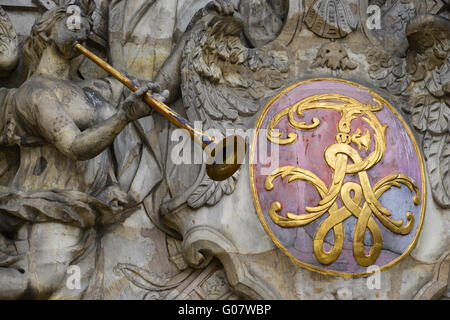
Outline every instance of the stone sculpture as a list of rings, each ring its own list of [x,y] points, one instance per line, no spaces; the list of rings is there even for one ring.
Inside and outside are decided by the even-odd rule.
[[[24,45],[24,55],[29,65],[28,79],[17,89],[2,89],[2,146],[19,148],[20,161],[15,175],[7,174],[10,179],[2,188],[1,205],[3,230],[10,237],[2,237],[2,278],[3,297],[16,298],[26,295],[35,298],[46,298],[54,294],[69,265],[76,260],[81,261],[95,242],[96,226],[115,222],[135,204],[135,200],[120,188],[113,171],[109,147],[117,135],[130,122],[149,115],[151,110],[142,102],[142,95],[151,88],[147,85],[115,107],[114,96],[118,94],[111,80],[83,83],[72,82],[69,78],[69,61],[79,54],[73,47],[75,42],[84,42],[91,28],[89,17],[92,12],[91,8],[81,5],[82,19],[79,29],[69,30],[66,23],[70,15],[67,5],[61,5],[48,11],[35,23],[30,37]],[[62,234],[66,235],[66,239],[61,239]]]
[[[1,130],[0,145],[0,298],[167,299],[231,299],[240,298],[273,299],[435,299],[448,297],[449,199],[449,91],[449,2],[440,0],[304,0],[169,0],[18,1],[14,11],[9,4],[0,11]],[[366,277],[342,278],[310,271],[295,264],[272,241],[258,218],[251,194],[249,166],[245,165],[230,179],[220,182],[207,178],[204,164],[178,163],[180,142],[188,144],[167,121],[138,101],[147,88],[188,119],[202,124],[203,130],[215,129],[222,135],[229,129],[252,130],[265,105],[291,85],[312,78],[332,78],[350,81],[371,89],[388,102],[413,132],[425,160],[424,211],[423,227],[414,248],[395,265],[381,273],[382,287],[368,291]],[[73,41],[84,41],[88,48],[139,83],[144,88],[136,94],[131,94],[102,70],[72,51]],[[71,4],[82,8],[82,28],[74,32],[66,30],[67,9]],[[371,29],[367,23],[369,5],[379,6],[380,29]],[[367,133],[363,130],[354,136],[362,151],[368,146]],[[71,286],[73,271],[80,270],[80,286]],[[329,237],[321,240],[332,246]]]

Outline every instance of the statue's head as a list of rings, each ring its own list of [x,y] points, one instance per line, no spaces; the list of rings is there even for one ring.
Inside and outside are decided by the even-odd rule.
[[[24,46],[24,57],[29,67],[29,76],[33,73],[39,64],[42,54],[48,46],[54,46],[57,53],[69,61],[81,54],[73,47],[77,43],[82,43],[86,41],[90,33],[92,25],[92,21],[90,17],[94,9],[93,1],[89,1],[87,6],[86,1],[80,0],[74,0],[50,10],[44,13],[35,23],[32,29],[30,37],[26,42]]]

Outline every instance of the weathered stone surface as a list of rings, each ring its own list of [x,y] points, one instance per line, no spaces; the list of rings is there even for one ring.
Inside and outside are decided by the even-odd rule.
[[[339,78],[359,83],[373,90],[392,104],[414,132],[426,161],[427,199],[423,228],[414,250],[398,264],[380,274],[380,287],[369,289],[367,277],[349,279],[319,274],[299,267],[278,249],[264,230],[257,216],[249,186],[250,177],[247,163],[234,177],[222,182],[209,180],[202,164],[176,164],[172,155],[180,143],[171,139],[174,129],[161,115],[151,114],[146,106],[84,57],[76,57],[67,43],[88,38],[80,34],[73,38],[61,22],[47,31],[56,33],[46,39],[32,25],[45,14],[42,26],[53,18],[48,9],[37,1],[0,1],[2,8],[0,43],[8,45],[0,51],[1,91],[0,150],[0,298],[105,299],[222,299],[248,298],[279,299],[436,299],[448,295],[448,250],[450,246],[449,183],[449,64],[449,1],[289,0],[223,0],[212,2],[205,0],[96,0],[87,45],[90,50],[142,84],[152,80],[171,92],[166,102],[189,120],[202,122],[206,129],[216,128],[223,134],[230,128],[251,129],[268,100],[293,83],[312,78]],[[378,5],[381,10],[381,29],[368,29],[367,5]],[[72,287],[77,270],[70,267],[80,268],[80,286]],[[77,4],[89,11],[90,1],[79,0]],[[50,0],[58,7],[67,2]],[[166,97],[153,86],[160,99]]]

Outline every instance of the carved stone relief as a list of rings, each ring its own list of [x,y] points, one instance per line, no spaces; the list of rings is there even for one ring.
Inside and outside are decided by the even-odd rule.
[[[347,53],[346,49],[339,43],[332,42],[324,45],[320,48],[315,60],[311,66],[311,68],[325,67],[334,70],[340,69],[343,70],[353,70],[357,68],[357,65],[350,60]]]
[[[356,29],[357,21],[347,1],[343,0],[315,0],[306,13],[305,22],[309,29],[317,35],[324,38],[333,39],[342,38]]]
[[[103,299],[384,299],[442,298],[448,290],[448,259],[450,214],[450,151],[449,6],[448,1],[390,0],[274,0],[206,1],[200,0],[74,1],[86,15],[87,35],[85,45],[97,55],[146,88],[190,121],[199,121],[205,129],[215,129],[224,135],[227,129],[252,129],[267,102],[292,84],[314,78],[337,78],[362,84],[386,99],[414,132],[426,161],[428,195],[423,229],[415,249],[393,268],[381,273],[382,288],[367,290],[365,277],[348,279],[318,274],[298,266],[277,248],[258,220],[249,185],[250,173],[246,163],[232,178],[220,182],[209,179],[204,164],[176,164],[172,157],[181,141],[172,139],[174,126],[139,102],[139,93],[131,94],[102,70],[82,56],[77,56],[57,40],[74,41],[57,20],[64,16],[69,1],[0,1],[0,68],[1,72],[0,207],[0,298]],[[378,5],[381,9],[381,30],[369,30],[365,23],[367,5]],[[81,288],[74,290],[67,287],[70,265],[81,269]],[[98,137],[77,141],[99,127]],[[48,111],[52,98],[60,108]],[[194,155],[200,151],[193,147],[190,152]],[[49,117],[44,119],[36,118],[44,113]]]
[[[0,37],[0,58],[1,56],[0,65],[0,69],[4,72],[8,72],[15,68],[18,62],[18,40],[16,32],[12,26],[9,18],[5,11],[0,7],[0,24],[1,28]]]

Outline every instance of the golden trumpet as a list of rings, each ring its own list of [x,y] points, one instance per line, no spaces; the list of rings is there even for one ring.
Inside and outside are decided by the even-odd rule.
[[[237,135],[229,136],[218,142],[212,137],[202,132],[195,129],[192,123],[180,115],[163,103],[153,97],[147,92],[144,97],[144,101],[177,127],[188,131],[192,139],[202,145],[203,150],[208,152],[210,158],[207,163],[206,168],[207,175],[212,179],[216,181],[223,181],[230,177],[240,168],[246,153],[246,142],[241,136]],[[117,70],[80,44],[76,44],[75,48],[92,61],[103,69],[133,92],[139,89],[130,79],[123,75]]]

